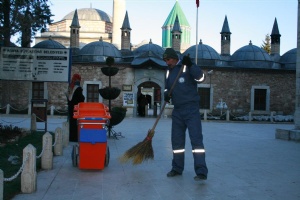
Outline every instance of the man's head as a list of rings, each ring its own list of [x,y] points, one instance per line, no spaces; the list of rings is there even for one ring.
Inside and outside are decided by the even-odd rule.
[[[169,67],[174,67],[177,63],[179,59],[177,54],[175,50],[171,48],[167,48],[164,53],[163,55],[163,59]]]

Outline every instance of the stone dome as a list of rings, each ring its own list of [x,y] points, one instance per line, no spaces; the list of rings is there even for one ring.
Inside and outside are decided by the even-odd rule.
[[[271,68],[272,66],[272,60],[269,54],[263,49],[257,46],[253,45],[251,41],[250,41],[249,45],[242,47],[235,52],[234,53],[231,57],[230,61],[232,66],[242,68]]]
[[[98,9],[92,8],[81,8],[83,9],[78,9],[77,11],[79,22],[80,20],[93,21],[99,21],[112,22],[111,17],[106,13]],[[76,11],[72,11],[63,18],[63,20],[72,20],[74,16],[74,12]]]
[[[107,57],[112,56],[110,57],[114,57],[116,62],[117,62],[121,61],[122,57],[121,52],[112,44],[104,41],[103,42],[101,38],[100,41],[96,41],[88,44],[86,45],[81,49],[80,50],[77,59],[79,62],[105,62]]]
[[[48,40],[45,40],[38,43],[31,48],[42,48],[57,49],[63,49],[67,48],[60,43],[56,41],[51,39],[50,37]]]
[[[282,55],[279,62],[281,63],[282,70],[283,69],[296,69],[297,53],[297,48],[293,48],[295,49],[292,49],[288,51]]]
[[[199,43],[197,46],[198,50],[197,51],[197,64],[201,66],[204,65],[212,66],[217,64],[215,63],[221,60],[221,58],[217,51],[211,47],[202,43],[202,41],[201,39]],[[196,54],[196,45],[194,45],[190,47],[182,54],[184,56],[189,54],[191,60],[195,60]]]

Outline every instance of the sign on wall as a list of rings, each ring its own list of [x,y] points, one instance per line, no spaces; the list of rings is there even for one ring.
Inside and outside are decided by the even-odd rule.
[[[123,95],[123,105],[125,106],[132,105],[133,107],[134,101],[134,94],[131,92],[124,92]]]
[[[5,80],[24,80],[31,81],[54,82],[69,82],[70,73],[71,67],[71,58],[69,49],[46,49],[30,48],[8,47],[1,47],[0,64],[0,79]]]

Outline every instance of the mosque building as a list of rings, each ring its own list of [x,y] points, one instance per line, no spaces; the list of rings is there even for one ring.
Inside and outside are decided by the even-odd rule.
[[[131,43],[131,33],[136,27],[130,27],[130,13],[126,12],[125,0],[113,0],[113,17],[96,8],[80,8],[69,13],[61,20],[50,25],[48,30],[35,37],[36,44],[31,48],[39,48],[72,49],[72,63],[71,74],[78,73],[83,77],[81,83],[86,102],[108,102],[100,96],[98,90],[108,86],[109,78],[101,72],[101,68],[106,66],[105,59],[110,56],[115,58],[114,67],[119,68],[119,72],[111,78],[112,85],[121,89],[122,91],[118,98],[112,101],[113,106],[122,106],[127,108],[127,116],[138,116],[138,96],[142,94],[147,97],[149,109],[158,109],[164,103],[163,96],[166,66],[162,58],[165,48],[172,47],[177,51],[179,56],[189,55],[202,69],[205,74],[205,80],[198,84],[198,91],[201,97],[200,104],[201,112],[223,112],[228,109],[233,115],[240,116],[251,112],[255,114],[268,115],[272,112],[289,115],[294,113],[295,107],[295,91],[296,57],[297,49],[295,48],[280,55],[280,34],[278,24],[275,17],[271,35],[271,54],[250,42],[232,53],[230,50],[232,38],[228,19],[225,15],[223,25],[220,29],[220,53],[200,40],[198,45],[190,45],[191,28],[178,1],[176,1],[167,18],[162,24],[162,44],[153,44],[150,38],[149,43],[133,47]],[[25,82],[21,81],[15,82],[0,80],[1,97],[0,102],[2,106],[8,104],[20,108],[28,106],[35,93],[39,90],[39,98],[48,100],[48,105],[53,105],[58,109],[62,110],[66,108],[66,103],[65,93],[69,84],[58,82]],[[171,115],[172,105],[167,105],[164,115]],[[12,93],[19,90],[25,91],[22,93]]]

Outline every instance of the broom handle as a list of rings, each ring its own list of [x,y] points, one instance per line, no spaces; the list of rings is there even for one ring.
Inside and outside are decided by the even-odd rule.
[[[155,122],[151,130],[153,133],[158,123],[158,121],[159,121],[164,110],[167,103],[166,101],[165,101],[159,114],[157,117]],[[183,70],[184,66],[185,65],[182,65],[179,72],[178,73],[176,78],[171,87],[168,96],[169,94],[169,97],[172,92],[174,88],[176,83],[180,76]]]

